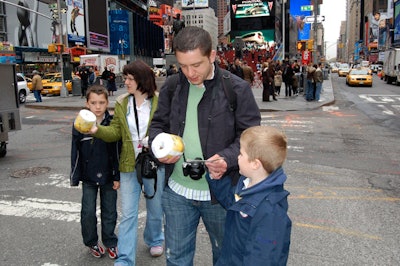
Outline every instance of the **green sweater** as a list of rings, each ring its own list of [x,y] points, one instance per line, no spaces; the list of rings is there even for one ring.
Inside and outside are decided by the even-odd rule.
[[[132,138],[127,121],[126,117],[128,109],[128,101],[130,94],[126,93],[117,97],[114,112],[114,117],[109,126],[104,126],[98,125],[98,131],[93,135],[107,142],[114,142],[122,139],[122,146],[120,155],[119,168],[120,172],[133,172],[135,169],[135,153],[132,142]],[[147,125],[149,125],[157,108],[158,102],[158,96],[154,96],[151,100],[151,106],[150,119]]]

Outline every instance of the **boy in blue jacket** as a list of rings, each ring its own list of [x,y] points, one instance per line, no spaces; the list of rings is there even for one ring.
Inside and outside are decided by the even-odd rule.
[[[102,242],[106,246],[109,257],[113,259],[117,258],[117,237],[114,231],[116,226],[117,216],[117,190],[120,186],[119,181],[120,178],[118,169],[119,159],[118,142],[107,143],[97,138],[79,132],[73,127],[72,134],[70,186],[78,186],[81,180],[82,183],[81,231],[84,243],[89,249],[90,254],[97,258],[101,258],[105,251],[98,239],[97,228],[96,205],[98,191],[100,191],[101,206],[101,226]],[[110,124],[112,117],[107,111],[108,103],[108,93],[106,89],[99,85],[94,85],[88,89],[86,96],[86,106],[90,111],[94,113],[97,119],[96,123],[106,126]]]
[[[218,180],[209,175],[206,176],[211,189],[215,194],[218,200],[227,210],[227,215],[221,255],[216,265],[246,266],[286,265],[289,252],[291,228],[291,221],[287,214],[288,206],[287,198],[290,193],[284,189],[284,183],[287,178],[282,167],[287,155],[287,138],[283,133],[273,127],[261,126],[257,126],[246,129],[242,134],[240,140],[240,153],[238,157],[238,162],[241,176],[236,187],[230,186],[231,182],[230,178],[225,178]]]

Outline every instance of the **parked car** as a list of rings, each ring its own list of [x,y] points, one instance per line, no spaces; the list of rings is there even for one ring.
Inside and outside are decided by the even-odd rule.
[[[346,78],[346,84],[350,86],[367,86],[371,87],[373,83],[372,73],[369,73],[369,69],[363,68],[358,68],[356,69],[352,69],[349,73]]]
[[[43,88],[41,92],[42,95],[60,95],[62,86],[62,79],[61,75],[57,75],[51,79],[47,83],[43,83]],[[70,81],[65,81],[65,85],[69,93],[72,93],[72,82]]]
[[[16,77],[17,79],[18,95],[19,103],[25,103],[26,101],[27,96],[29,95],[30,91],[28,87],[27,82],[22,74],[18,73],[17,73]]]

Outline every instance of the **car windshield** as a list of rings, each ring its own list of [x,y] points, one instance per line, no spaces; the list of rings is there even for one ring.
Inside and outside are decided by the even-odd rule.
[[[368,75],[368,70],[366,69],[353,69],[350,74],[353,75]]]
[[[43,75],[42,79],[50,79],[54,78],[55,74],[47,74]]]
[[[61,77],[59,76],[54,77],[54,75],[50,80],[50,82],[61,82]]]
[[[348,69],[349,67],[349,65],[347,64],[341,64],[339,68],[342,69]]]

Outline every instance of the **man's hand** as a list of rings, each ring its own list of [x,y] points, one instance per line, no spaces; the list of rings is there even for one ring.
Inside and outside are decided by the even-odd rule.
[[[215,155],[206,160],[205,164],[207,167],[211,177],[214,179],[220,179],[226,171],[227,169],[227,164],[223,157],[222,157],[217,154],[215,154]]]

